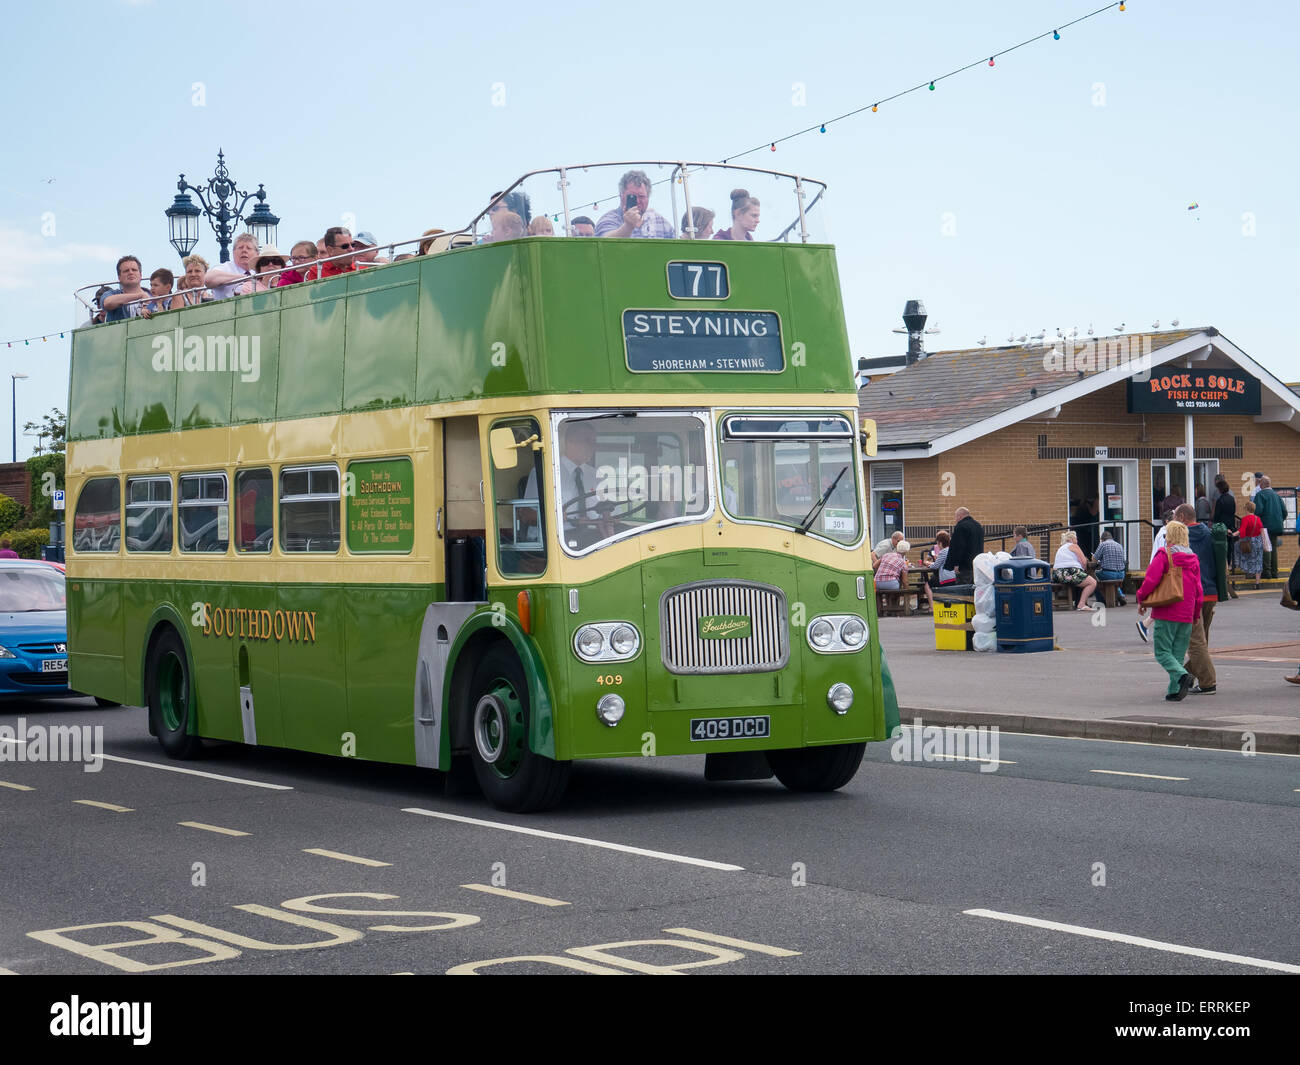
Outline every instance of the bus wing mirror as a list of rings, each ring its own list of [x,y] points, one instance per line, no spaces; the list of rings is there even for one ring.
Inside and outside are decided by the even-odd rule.
[[[877,456],[877,442],[876,425],[874,420],[864,419],[861,424],[860,441],[863,453],[868,456]]]
[[[493,465],[497,470],[507,471],[517,468],[518,462],[517,444],[512,429],[508,427],[499,427],[491,430],[489,438],[490,449]]]

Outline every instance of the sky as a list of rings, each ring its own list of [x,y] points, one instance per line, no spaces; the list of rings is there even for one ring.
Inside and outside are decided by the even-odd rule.
[[[200,5],[159,0],[56,1],[9,8],[0,84],[8,118],[0,162],[0,351],[16,402],[18,427],[66,404],[69,339],[21,342],[84,321],[70,295],[79,286],[112,279],[119,254],[139,255],[146,270],[178,267],[164,215],[182,170],[193,183],[212,174],[219,147],[240,189],[265,185],[283,249],[345,220],[387,242],[468,223],[494,192],[529,170],[604,160],[725,159],[979,61],[964,73],[741,160],[826,181],[825,230],[835,246],[853,357],[900,353],[904,301],[922,298],[938,334],[926,338],[931,352],[1090,325],[1097,334],[1210,324],[1285,381],[1300,381],[1300,361],[1285,313],[1296,291],[1296,176],[1300,166],[1293,54],[1300,9],[1279,3],[1135,0],[1049,36],[1052,29],[1101,7],[1103,0],[962,0],[661,5],[578,2],[427,5],[402,1]],[[0,454],[10,452],[10,404],[0,404]],[[987,56],[1047,31],[1048,37],[987,63]],[[197,252],[216,262],[216,243],[206,226]],[[35,438],[18,435],[18,458],[33,454]],[[764,195],[765,220],[779,209]]]

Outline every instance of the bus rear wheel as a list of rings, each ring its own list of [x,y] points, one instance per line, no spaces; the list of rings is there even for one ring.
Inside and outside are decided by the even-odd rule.
[[[866,743],[857,743],[808,748],[767,751],[768,761],[774,773],[784,786],[793,791],[820,792],[837,790],[849,782],[857,772],[866,748]]]
[[[571,764],[533,753],[527,744],[530,709],[527,685],[523,670],[514,652],[501,644],[490,648],[475,668],[471,685],[470,737],[471,757],[476,777],[485,796],[496,808],[514,812],[532,812],[549,808],[559,801],[567,785]]]
[[[150,725],[165,753],[174,759],[190,759],[198,756],[202,748],[201,740],[190,732],[193,712],[193,689],[191,671],[183,642],[173,629],[168,628],[159,637],[150,652],[146,675],[146,691]]]

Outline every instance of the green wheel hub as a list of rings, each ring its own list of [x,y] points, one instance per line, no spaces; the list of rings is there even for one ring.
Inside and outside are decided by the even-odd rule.
[[[184,663],[174,654],[169,653],[159,662],[158,683],[159,707],[164,725],[171,731],[177,731],[187,719],[187,707],[188,687]]]
[[[509,779],[517,772],[527,750],[527,741],[524,732],[524,709],[519,697],[509,682],[500,677],[491,686],[489,691],[481,697],[475,708],[473,722],[473,732],[476,749],[482,761],[503,779]]]

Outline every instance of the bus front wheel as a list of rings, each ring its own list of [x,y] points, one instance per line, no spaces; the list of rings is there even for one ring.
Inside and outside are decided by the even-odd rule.
[[[471,758],[477,780],[486,798],[499,809],[515,812],[528,812],[548,809],[560,800],[568,781],[571,763],[556,761],[532,752],[528,747],[529,701],[526,678],[514,652],[502,644],[489,649],[475,669],[471,686],[470,729]]]
[[[190,730],[193,707],[193,690],[191,672],[184,644],[174,630],[168,628],[160,636],[151,650],[147,666],[146,689],[150,725],[165,753],[172,758],[187,759],[196,757],[201,751],[201,741]]]
[[[857,772],[866,748],[866,743],[857,743],[808,748],[767,751],[768,761],[774,773],[784,786],[793,791],[821,792],[837,790],[849,782]]]

